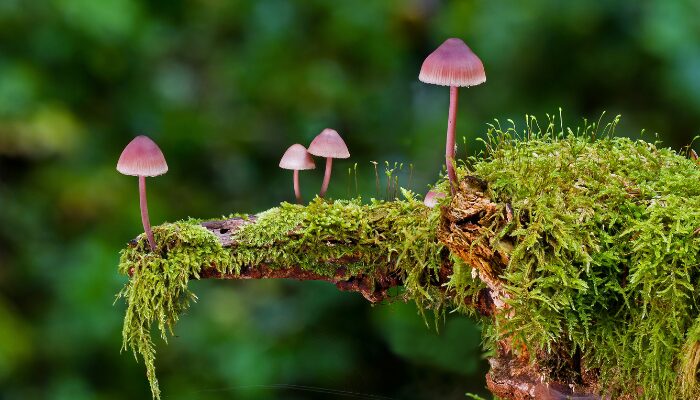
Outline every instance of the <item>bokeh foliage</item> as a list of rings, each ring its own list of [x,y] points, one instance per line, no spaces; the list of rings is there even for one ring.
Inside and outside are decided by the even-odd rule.
[[[337,164],[329,195],[342,198],[355,192],[344,171],[358,162],[359,194],[376,197],[372,160],[413,163],[412,188],[421,193],[440,171],[447,102],[447,89],[418,83],[417,74],[423,57],[448,36],[461,37],[480,55],[487,69],[487,84],[462,91],[458,128],[474,153],[487,121],[553,111],[562,105],[565,119],[596,118],[602,110],[624,115],[623,132],[658,131],[665,144],[680,148],[700,132],[700,7],[694,0],[664,1],[561,2],[550,0],[510,2],[415,0],[261,1],[0,0],[0,389],[4,398],[107,399],[148,397],[142,368],[127,354],[119,354],[122,306],[112,307],[112,296],[125,281],[116,272],[119,248],[140,231],[135,180],[117,174],[114,168],[120,150],[137,133],[147,133],[160,144],[172,168],[167,175],[149,181],[151,214],[153,222],[263,210],[291,197],[291,175],[275,166],[289,143],[308,143],[323,127],[333,126],[346,137],[353,158]],[[483,363],[427,356],[444,353],[447,340],[462,353],[479,355],[476,327],[460,319],[449,319],[439,336],[425,328],[412,306],[396,305],[371,308],[362,300],[320,283],[260,282],[193,282],[202,299],[178,327],[178,336],[159,352],[159,376],[168,398],[325,398],[329,396],[263,385],[297,384],[344,389],[405,398],[455,397],[483,386]],[[307,199],[320,184],[319,170],[300,176]]]

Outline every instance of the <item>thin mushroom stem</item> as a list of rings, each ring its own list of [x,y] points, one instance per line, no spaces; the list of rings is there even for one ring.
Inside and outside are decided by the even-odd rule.
[[[293,182],[294,190],[297,201],[298,204],[302,204],[302,199],[300,191],[299,178],[299,170],[294,170],[293,175]]]
[[[457,113],[458,97],[458,87],[454,86],[450,86],[450,104],[449,108],[447,132],[446,149],[445,158],[446,156],[446,165],[452,194],[456,192],[457,180],[456,173],[454,167],[455,145],[455,133]]]
[[[150,245],[152,251],[156,251],[156,246],[153,234],[151,228],[148,213],[147,202],[146,189],[145,176],[138,176],[139,182],[139,186],[140,206],[142,223]]]
[[[326,161],[326,165],[324,174],[324,178],[319,196],[323,198],[325,196],[329,183],[331,175],[332,166],[333,158],[327,156]]]

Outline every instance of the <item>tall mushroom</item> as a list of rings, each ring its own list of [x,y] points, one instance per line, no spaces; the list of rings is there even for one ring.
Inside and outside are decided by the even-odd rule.
[[[142,135],[136,137],[126,146],[121,154],[117,164],[117,170],[124,175],[138,176],[139,184],[140,207],[142,223],[152,251],[155,251],[156,247],[148,216],[145,177],[152,177],[164,174],[168,171],[168,167],[163,155],[157,144],[147,137]]]
[[[452,193],[454,193],[457,185],[457,178],[454,169],[455,141],[455,132],[458,97],[458,87],[466,87],[478,85],[486,81],[485,71],[481,61],[461,39],[455,38],[448,39],[425,59],[422,65],[418,80],[427,83],[450,87],[450,102],[448,118],[446,149],[446,164]]]
[[[299,170],[315,169],[315,164],[311,156],[303,145],[299,144],[294,144],[288,148],[280,160],[279,167],[294,171],[293,178],[293,183],[295,195],[298,203],[302,204],[302,201],[299,184]]]
[[[323,182],[319,195],[320,197],[324,197],[328,187],[331,175],[332,165],[333,158],[339,158],[343,159],[348,158],[350,154],[345,143],[338,133],[338,132],[330,128],[326,128],[319,134],[315,137],[309,146],[308,152],[313,155],[326,158],[326,163]]]

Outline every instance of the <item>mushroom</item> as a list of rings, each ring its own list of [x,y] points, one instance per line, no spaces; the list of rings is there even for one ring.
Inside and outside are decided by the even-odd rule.
[[[125,175],[138,176],[139,182],[139,190],[141,217],[143,225],[151,250],[155,251],[156,247],[148,216],[145,177],[152,177],[164,174],[168,171],[168,167],[163,155],[157,144],[147,137],[142,135],[136,137],[126,146],[121,154],[116,167],[119,172]]]
[[[294,192],[298,203],[302,203],[299,184],[299,170],[315,169],[315,164],[312,157],[304,146],[300,144],[294,144],[287,149],[279,163],[279,167],[285,169],[294,170],[293,179]]]
[[[338,132],[332,129],[327,128],[315,137],[309,146],[308,152],[313,155],[326,158],[326,163],[323,182],[319,195],[320,197],[324,197],[328,187],[331,175],[332,163],[333,158],[348,158],[350,154],[345,143],[338,133]]]
[[[448,118],[446,149],[446,164],[452,193],[456,191],[457,179],[454,168],[455,142],[455,132],[458,98],[458,87],[466,87],[478,85],[486,81],[485,71],[481,61],[461,39],[455,38],[448,39],[425,59],[422,65],[418,80],[427,83],[450,87],[450,104]]]
[[[430,208],[434,208],[437,204],[439,200],[440,199],[445,197],[446,195],[443,193],[431,191],[428,191],[424,199],[424,204],[428,207]]]

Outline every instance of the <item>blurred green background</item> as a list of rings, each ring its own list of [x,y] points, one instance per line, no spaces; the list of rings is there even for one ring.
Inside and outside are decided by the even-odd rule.
[[[477,138],[493,118],[522,120],[524,114],[564,113],[565,123],[577,125],[583,117],[596,120],[602,111],[623,116],[619,134],[637,135],[642,128],[658,133],[665,144],[679,149],[700,132],[700,4],[695,0],[576,2],[553,1],[323,0],[149,0],[0,0],[0,399],[147,399],[149,394],[143,365],[119,350],[124,303],[111,304],[125,278],[116,273],[119,249],[140,232],[136,178],[119,175],[114,168],[121,150],[135,134],[148,134],[160,145],[171,167],[167,175],[149,180],[149,202],[153,224],[194,216],[213,217],[234,212],[257,212],[292,198],[291,173],[277,168],[278,159],[290,143],[307,144],[324,127],[335,127],[346,139],[353,158],[337,162],[329,196],[377,196],[372,161],[413,163],[410,187],[421,194],[437,178],[443,161],[448,89],[419,83],[417,76],[423,58],[448,37],[462,37],[483,60],[489,80],[483,85],[461,91],[457,133],[466,137],[470,155],[478,150]],[[486,365],[480,350],[479,327],[464,317],[450,314],[438,333],[426,327],[413,305],[400,303],[371,307],[357,294],[339,293],[331,285],[315,282],[207,282],[191,283],[200,300],[181,321],[169,346],[158,341],[158,371],[165,399],[287,399],[328,398],[461,399],[467,390],[483,394]],[[320,185],[322,170],[301,174],[302,187],[307,200]],[[346,169],[358,163],[358,193]],[[410,185],[406,167],[400,183]],[[363,395],[330,393],[335,389]]]

